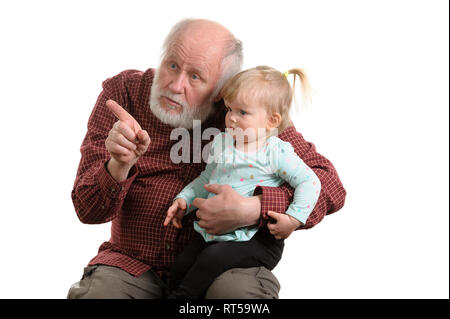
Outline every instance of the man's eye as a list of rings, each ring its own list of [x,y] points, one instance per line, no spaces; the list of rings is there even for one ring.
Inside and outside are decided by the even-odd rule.
[[[176,64],[174,63],[172,63],[168,66],[172,69],[176,69]]]
[[[199,78],[199,76],[195,74],[192,74],[191,78],[194,80],[198,80]]]

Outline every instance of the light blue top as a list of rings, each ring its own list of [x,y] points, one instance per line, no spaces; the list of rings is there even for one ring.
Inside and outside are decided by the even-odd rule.
[[[286,212],[304,224],[316,203],[320,193],[321,185],[320,181],[314,172],[296,154],[291,144],[273,136],[269,137],[265,143],[257,152],[247,153],[237,150],[234,146],[234,139],[229,133],[219,133],[212,141],[206,168],[200,175],[183,189],[175,198],[185,198],[188,208],[186,214],[197,208],[192,204],[195,197],[208,198],[215,196],[204,189],[204,184],[227,184],[240,194],[247,197],[253,196],[254,191],[257,186],[264,186],[277,187],[287,182],[295,189],[294,198]],[[194,221],[194,229],[203,236],[206,242],[213,241],[247,241],[257,232],[258,226],[239,228],[229,233],[220,235],[210,235]]]

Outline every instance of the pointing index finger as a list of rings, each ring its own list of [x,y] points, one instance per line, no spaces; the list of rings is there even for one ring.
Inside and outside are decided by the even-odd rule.
[[[113,100],[107,100],[106,103],[106,105],[111,112],[121,121],[135,121],[135,119],[124,109],[116,102]]]

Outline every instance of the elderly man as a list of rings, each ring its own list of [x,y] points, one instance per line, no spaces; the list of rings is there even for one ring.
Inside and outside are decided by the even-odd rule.
[[[174,260],[193,236],[192,221],[198,217],[199,225],[212,234],[224,233],[235,228],[251,225],[260,225],[260,231],[267,232],[267,210],[283,213],[292,199],[293,189],[287,184],[278,188],[258,187],[253,197],[244,198],[226,185],[210,185],[204,187],[218,195],[208,199],[196,199],[197,213],[188,215],[183,221],[184,228],[164,227],[163,221],[175,195],[204,170],[205,162],[175,163],[170,158],[171,147],[178,141],[170,139],[173,128],[193,129],[193,120],[201,120],[201,129],[212,128],[224,129],[224,104],[216,98],[226,80],[239,71],[242,65],[242,45],[224,26],[208,20],[184,20],[173,27],[164,44],[161,64],[157,70],[150,69],[144,72],[128,70],[106,80],[88,122],[88,131],[81,147],[82,155],[72,193],[72,198],[78,217],[83,223],[94,224],[112,222],[110,240],[101,245],[98,252],[85,269],[82,279],[70,288],[68,298],[166,298],[167,275]],[[309,228],[320,222],[325,215],[336,211],[344,205],[345,191],[333,166],[328,160],[316,152],[313,144],[307,142],[291,127],[278,136],[292,143],[295,150],[316,173],[322,182],[322,191],[315,209],[303,228]],[[206,292],[205,298],[277,298],[280,287],[276,278],[268,269],[262,268],[232,269],[219,276]],[[190,150],[199,151],[193,143],[191,134]],[[212,139],[202,141],[202,147]]]

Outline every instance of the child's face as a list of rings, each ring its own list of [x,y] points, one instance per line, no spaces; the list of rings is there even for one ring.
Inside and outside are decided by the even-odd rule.
[[[258,138],[262,138],[266,136],[269,123],[268,122],[268,115],[265,107],[253,104],[251,105],[246,105],[237,101],[230,102],[224,101],[227,111],[225,122],[226,127],[232,129],[242,129],[232,134],[235,139],[237,134],[244,137],[244,142],[249,143],[256,141]]]

